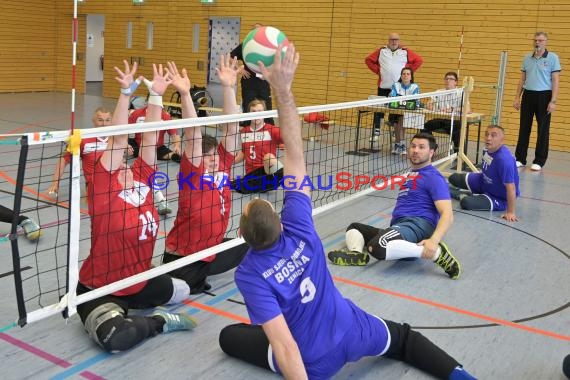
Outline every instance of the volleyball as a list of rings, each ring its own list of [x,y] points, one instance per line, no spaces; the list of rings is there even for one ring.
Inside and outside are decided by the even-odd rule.
[[[260,61],[268,68],[273,64],[276,50],[278,45],[282,44],[288,45],[288,40],[284,33],[278,29],[270,26],[261,26],[249,32],[243,41],[242,48],[243,60],[248,67],[253,71],[259,74],[261,73],[258,63]],[[284,47],[282,56],[286,49]]]

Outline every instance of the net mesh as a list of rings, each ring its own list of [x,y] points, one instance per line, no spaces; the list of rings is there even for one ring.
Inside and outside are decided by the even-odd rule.
[[[18,239],[14,253],[20,261],[14,269],[21,272],[21,295],[18,300],[21,325],[64,311],[68,306],[73,312],[77,303],[84,302],[185,265],[239,243],[237,239],[213,247],[203,252],[161,266],[166,237],[175,220],[179,198],[179,164],[172,161],[158,161],[156,171],[164,173],[169,182],[159,186],[173,213],[160,216],[158,232],[152,262],[154,267],[129,279],[98,289],[75,298],[74,291],[78,277],[77,272],[89,254],[91,245],[91,227],[84,177],[78,189],[81,193],[75,206],[79,208],[79,218],[70,218],[71,182],[72,170],[65,170],[60,180],[58,194],[45,193],[52,183],[53,173],[65,148],[65,141],[69,131],[26,134],[21,141],[24,166],[18,164],[18,151],[6,157],[4,172],[14,174],[18,168],[23,172],[23,180],[15,185],[22,188],[20,212],[38,221],[44,232],[43,237],[34,243]],[[439,119],[446,121],[449,128],[437,128],[432,131],[439,146],[433,161],[447,161],[453,158],[452,128],[459,130],[463,89],[401,97],[395,103],[393,98],[377,98],[361,101],[299,108],[308,177],[301,185],[312,187],[312,203],[316,213],[372,191],[390,186],[390,176],[404,173],[410,168],[407,155],[394,151],[396,124],[405,128],[405,142],[432,120]],[[277,117],[275,110],[260,113],[210,117],[88,129],[82,130],[82,139],[148,131],[200,127],[207,134],[221,138],[221,125],[230,121],[245,121],[247,125],[252,118]],[[250,194],[232,191],[225,237],[236,238],[239,219],[245,204],[254,197],[260,197],[272,203],[278,212],[282,209],[283,193],[281,189]],[[395,115],[392,124],[382,123],[378,135],[373,135],[379,112],[384,114],[383,120],[389,121],[388,115]],[[247,175],[242,161],[231,168],[231,178]],[[78,240],[75,245],[70,242],[70,229],[78,229]],[[287,150],[277,149],[276,155],[281,161]],[[236,152],[242,149],[240,136],[234,136],[238,143]],[[73,292],[73,298],[68,295],[68,288]]]

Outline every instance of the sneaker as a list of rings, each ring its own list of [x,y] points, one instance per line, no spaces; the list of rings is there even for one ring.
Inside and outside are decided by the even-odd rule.
[[[197,321],[193,318],[186,314],[181,314],[171,313],[164,309],[160,308],[154,311],[151,315],[151,317],[157,316],[163,319],[166,322],[163,326],[163,333],[166,333],[183,330],[190,330],[194,329],[197,325]]]
[[[467,191],[460,189],[450,185],[449,188],[451,198],[456,200],[461,201],[463,195],[468,195],[467,192]]]
[[[328,258],[333,264],[343,266],[363,266],[367,265],[370,259],[369,255],[366,253],[355,251],[350,251],[346,248],[339,250],[335,250],[328,253]]]
[[[516,167],[519,168],[523,167],[526,165],[522,163],[523,162],[517,161],[516,162]]]
[[[22,227],[24,231],[26,238],[31,241],[34,241],[39,239],[39,237],[43,235],[43,231],[42,231],[40,226],[33,220],[29,218],[26,219],[20,223],[20,227]]]
[[[539,171],[543,168],[540,165],[536,164],[532,164],[531,166],[531,170],[534,171]]]
[[[168,204],[166,200],[165,199],[163,200],[158,202],[156,206],[159,215],[165,215],[171,213],[172,211]]]
[[[456,258],[452,254],[448,246],[444,242],[440,242],[439,245],[441,249],[441,253],[435,263],[443,269],[448,275],[451,279],[455,279],[459,278],[461,270],[460,264]]]
[[[407,155],[407,149],[405,144],[400,144],[398,150],[398,154],[403,155]]]
[[[391,154],[397,155],[400,154],[400,144],[396,143],[395,142],[394,147],[391,152]]]

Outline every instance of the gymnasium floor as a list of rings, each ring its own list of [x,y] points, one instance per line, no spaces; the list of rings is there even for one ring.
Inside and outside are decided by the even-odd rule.
[[[440,268],[429,262],[372,262],[368,266],[351,268],[328,265],[341,292],[369,312],[388,319],[408,322],[451,354],[479,379],[563,379],[561,361],[570,351],[570,254],[567,222],[570,211],[570,153],[551,152],[547,165],[541,173],[532,173],[528,168],[520,171],[522,196],[517,203],[518,223],[505,223],[498,213],[461,211],[454,200],[455,223],[445,239],[462,264],[463,274],[457,281],[450,280]],[[195,315],[200,324],[195,331],[158,335],[130,351],[117,355],[104,354],[84,332],[78,316],[74,316],[66,323],[59,315],[19,328],[12,325],[17,316],[9,243],[0,240],[0,297],[3,306],[0,312],[0,371],[2,379],[62,379],[73,378],[96,379],[152,378],[171,379],[255,379],[278,378],[268,372],[227,357],[218,347],[218,333],[225,325],[247,320],[247,312],[233,280],[233,272],[211,277],[212,293],[191,297],[192,305],[185,304],[175,309]],[[0,134],[69,129],[69,94],[46,93],[0,94]],[[326,251],[343,245],[345,227],[351,220],[387,227],[394,204],[395,192],[378,191],[315,218]],[[345,366],[335,379],[426,379],[431,378],[401,363],[385,359],[369,358]],[[0,199],[4,205],[11,206],[13,187],[5,178],[15,178],[16,146],[0,145]],[[89,126],[92,111],[101,104],[114,109],[114,100],[87,95],[77,97],[76,116],[77,126]],[[41,210],[42,222],[62,218],[53,206]],[[23,251],[33,249],[33,245],[20,236],[19,245]],[[40,244],[52,244],[56,236],[46,232]],[[0,235],[9,233],[9,225],[0,224]],[[279,196],[274,192],[266,197]]]

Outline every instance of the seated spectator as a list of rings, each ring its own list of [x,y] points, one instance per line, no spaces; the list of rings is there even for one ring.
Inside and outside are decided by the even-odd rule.
[[[420,87],[414,81],[413,69],[406,67],[402,69],[399,81],[393,84],[391,92],[389,96],[392,97],[420,94]],[[395,131],[395,142],[392,154],[406,155],[407,151],[405,141],[405,129],[403,126],[404,115],[399,115],[394,125]]]
[[[491,125],[487,127],[485,144],[486,150],[482,159],[482,173],[453,173],[449,178],[449,183],[454,186],[450,190],[452,197],[459,200],[462,208],[467,210],[492,211],[507,211],[501,217],[506,220],[514,222],[518,220],[515,211],[516,198],[520,195],[519,184],[519,178],[515,159],[507,147],[503,145],[504,135],[504,129],[497,125]]]
[[[447,94],[445,95],[438,95],[431,98],[427,103],[426,108],[435,112],[448,113],[454,112],[458,115],[462,109],[462,97],[456,94]],[[425,123],[424,130],[430,134],[434,131],[441,131],[451,135],[454,148],[454,152],[458,152],[459,147],[461,124],[459,120],[455,120],[453,124],[453,131],[451,131],[451,118],[437,118],[437,117]],[[456,72],[450,71],[445,74],[444,79],[445,88],[437,91],[442,91],[456,89],[458,82],[458,76]],[[466,110],[465,114],[470,113],[469,102],[466,106]]]

